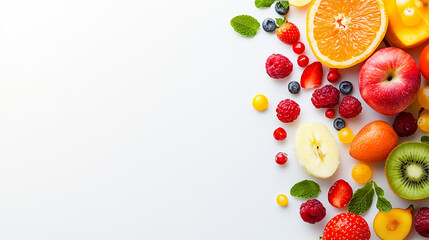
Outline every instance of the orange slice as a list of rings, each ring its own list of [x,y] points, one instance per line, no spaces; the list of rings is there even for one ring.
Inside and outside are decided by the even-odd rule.
[[[325,65],[332,68],[346,68],[352,66],[361,62],[370,56],[375,50],[382,40],[386,32],[388,24],[388,19],[384,4],[382,0],[313,0],[307,15],[307,38],[310,46],[316,58]]]

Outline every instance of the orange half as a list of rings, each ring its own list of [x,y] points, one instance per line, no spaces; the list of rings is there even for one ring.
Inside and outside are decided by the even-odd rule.
[[[362,62],[372,54],[381,42],[386,32],[388,24],[388,19],[384,4],[382,0],[313,0],[307,15],[307,39],[312,50],[316,58],[325,65],[332,68],[346,68]]]

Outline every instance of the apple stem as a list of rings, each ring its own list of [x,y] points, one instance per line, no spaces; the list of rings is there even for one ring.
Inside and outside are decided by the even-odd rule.
[[[384,38],[383,37],[383,41],[386,47],[391,47],[391,46],[388,41]]]

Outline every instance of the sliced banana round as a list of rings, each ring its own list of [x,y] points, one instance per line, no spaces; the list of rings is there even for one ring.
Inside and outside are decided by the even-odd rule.
[[[320,178],[327,178],[333,175],[337,169],[339,164],[339,150],[335,139],[327,127],[319,123],[304,123],[298,127],[295,133],[295,154],[300,164],[309,175]]]

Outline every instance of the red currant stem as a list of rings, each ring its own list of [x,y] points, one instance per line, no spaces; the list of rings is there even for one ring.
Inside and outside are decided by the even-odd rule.
[[[383,39],[383,43],[384,43],[386,47],[391,47],[391,46],[388,41],[384,38]]]

